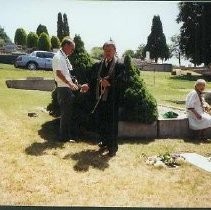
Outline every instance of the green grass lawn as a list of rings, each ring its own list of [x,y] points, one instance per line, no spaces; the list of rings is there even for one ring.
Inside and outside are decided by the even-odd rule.
[[[196,75],[186,79],[188,77],[184,76],[171,76],[170,72],[153,72],[141,71],[141,76],[144,80],[148,89],[151,93],[156,99],[158,103],[158,104],[174,106],[177,107],[184,108],[184,104],[179,103],[179,102],[184,101],[188,93],[189,92],[194,89],[194,84],[197,79],[202,78],[203,77]],[[211,89],[211,84],[207,83],[207,90]]]
[[[43,91],[8,89],[5,84],[6,79],[24,78],[30,76],[37,76],[52,77],[52,72],[41,71],[31,72],[27,70],[15,69],[11,66],[0,64],[0,164],[1,168],[0,185],[0,205],[22,205],[87,206],[115,206],[150,207],[211,207],[211,187],[210,180],[211,174],[187,163],[176,169],[160,169],[146,165],[144,156],[150,156],[166,153],[195,152],[207,156],[211,156],[211,144],[183,139],[123,139],[119,141],[119,150],[116,157],[110,159],[102,158],[97,155],[97,147],[95,142],[84,139],[78,143],[57,143],[55,133],[58,122],[44,111],[51,99],[51,93]],[[153,73],[143,71],[141,75],[146,83],[149,90],[161,104],[172,105],[174,100],[184,100],[185,95],[192,89],[194,82],[181,79],[172,79],[169,73],[156,73],[154,84]],[[31,118],[27,116],[27,112],[36,112],[39,117]]]

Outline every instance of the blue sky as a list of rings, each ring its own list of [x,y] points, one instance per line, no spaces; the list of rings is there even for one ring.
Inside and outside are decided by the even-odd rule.
[[[63,0],[0,0],[1,9],[0,18],[0,24],[13,41],[16,28],[23,27],[27,32],[36,31],[38,25],[42,24],[47,26],[50,35],[57,35],[57,18],[58,12],[67,13],[71,36],[74,37],[75,34],[80,34],[87,50],[90,51],[93,46],[100,46],[111,37],[116,42],[118,52],[120,55],[127,49],[136,50],[140,44],[147,42],[147,37],[151,30],[152,19],[154,15],[160,15],[163,26],[163,30],[166,36],[167,42],[170,43],[170,37],[179,32],[180,25],[177,24],[175,20],[179,12],[178,6],[178,2],[160,1],[100,1],[85,1]]]

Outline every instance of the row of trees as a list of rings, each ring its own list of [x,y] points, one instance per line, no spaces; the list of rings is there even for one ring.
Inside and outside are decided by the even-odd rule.
[[[165,36],[163,32],[162,24],[159,16],[154,16],[152,21],[151,32],[147,39],[147,44],[141,44],[136,51],[128,50],[123,55],[129,55],[134,58],[146,58],[146,51],[150,51],[150,58],[155,60],[157,63],[157,59],[166,60],[173,55],[179,59],[179,65],[181,56],[186,58],[196,65],[204,64],[207,65],[211,63],[211,36],[209,36],[211,29],[211,4],[208,2],[181,2],[178,4],[179,8],[179,12],[176,21],[182,25],[180,29],[180,34],[172,36],[170,45],[167,45]],[[39,38],[42,40],[44,39],[47,47],[45,49],[50,47],[55,48],[64,36],[68,36],[70,35],[68,22],[66,14],[58,13],[57,30],[57,36],[53,36],[49,42],[49,34],[46,26],[40,25],[38,27],[36,33],[31,32],[27,35],[23,30],[19,29],[18,35],[15,38],[15,43],[21,45],[31,48],[35,47],[42,48],[39,43],[43,43],[43,41],[39,42]],[[102,56],[102,49],[99,47],[94,47],[91,52],[92,57],[99,60]],[[4,43],[9,42],[9,38],[0,26],[0,45],[2,46]],[[40,35],[45,32],[45,35]]]
[[[39,25],[37,29],[37,33],[33,32],[29,32],[29,34],[27,34],[25,30],[23,28],[19,28],[16,30],[14,40],[15,44],[20,45],[24,47],[48,51],[54,48],[58,48],[60,46],[60,42],[58,38],[59,37],[53,36],[50,38],[47,31],[46,26],[40,25]]]
[[[20,45],[24,47],[48,51],[55,48],[59,48],[60,44],[60,42],[65,36],[69,36],[69,27],[68,23],[67,16],[64,12],[63,17],[62,19],[62,13],[58,13],[57,30],[57,36],[53,36],[50,38],[48,31],[46,26],[40,24],[37,28],[36,33],[34,32],[29,32],[29,34],[27,34],[25,30],[23,28],[19,28],[16,30],[14,40],[15,44]]]

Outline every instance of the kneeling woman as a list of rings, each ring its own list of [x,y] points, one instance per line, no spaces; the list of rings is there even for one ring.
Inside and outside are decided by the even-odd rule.
[[[187,96],[186,101],[186,106],[189,123],[189,128],[193,130],[197,130],[200,132],[198,133],[200,138],[205,138],[204,133],[205,129],[209,127],[211,127],[211,116],[206,112],[209,107],[209,106],[205,101],[203,95],[203,91],[205,90],[206,82],[205,80],[201,79],[200,79],[196,81],[195,86],[195,90],[191,91]]]

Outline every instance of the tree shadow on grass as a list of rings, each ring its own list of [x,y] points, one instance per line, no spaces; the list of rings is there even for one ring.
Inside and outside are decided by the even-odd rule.
[[[126,138],[120,137],[118,139],[118,144],[122,145],[125,144],[148,144],[156,140],[158,138],[148,138],[144,137],[146,138],[142,137],[138,138],[139,137],[130,137]]]
[[[59,119],[54,119],[54,120],[47,122],[44,123],[41,128],[38,132],[39,136],[46,141],[42,143],[38,142],[35,142],[25,149],[26,154],[30,155],[39,156],[45,154],[45,150],[50,149],[63,148],[64,143],[58,141],[58,137],[56,133],[59,129]]]
[[[202,78],[208,81],[210,81],[211,79],[211,77],[210,76],[200,75],[178,75],[176,76],[170,77],[170,79],[175,80],[181,80],[196,81],[198,79],[202,79]]]
[[[206,144],[210,144],[211,142],[211,141],[207,136],[207,139],[194,138],[191,136],[187,136],[189,137],[181,138],[184,142],[189,143],[196,144],[197,145]]]
[[[38,131],[39,136],[46,141],[41,143],[39,142],[35,142],[25,149],[26,154],[31,155],[37,156],[45,154],[45,150],[49,149],[64,148],[64,143],[59,141],[58,133],[60,124],[60,119],[58,118],[51,121],[45,122]],[[96,140],[97,136],[96,133],[89,131],[83,130],[81,134],[79,142],[84,142],[94,145],[96,144]]]
[[[73,167],[75,171],[80,172],[88,172],[90,167],[104,171],[105,169],[109,167],[108,160],[109,162],[109,158],[108,157],[104,157],[100,156],[98,151],[94,150],[93,150],[87,149],[89,150],[82,151],[74,154],[70,154],[66,155],[63,159],[70,159],[77,161],[74,167]]]

